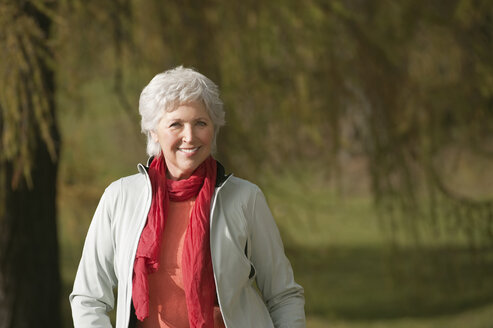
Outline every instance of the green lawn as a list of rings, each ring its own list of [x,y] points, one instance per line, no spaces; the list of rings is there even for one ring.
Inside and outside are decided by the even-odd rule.
[[[322,319],[315,317],[308,317],[307,324],[307,328],[325,328],[329,327],[334,328],[467,328],[471,327],[480,328],[489,328],[493,327],[492,317],[493,315],[493,305],[490,305],[449,315],[427,317],[421,318],[408,318],[386,319],[364,320],[360,321],[356,320],[332,320]]]
[[[463,242],[441,243],[436,240],[428,240],[427,246],[405,247],[392,247],[379,228],[379,220],[368,196],[338,197],[326,183],[314,174],[315,170],[308,170],[296,177],[291,173],[268,175],[262,180],[262,185],[285,240],[287,253],[293,265],[297,280],[305,287],[308,327],[493,327],[493,250],[471,251]]]

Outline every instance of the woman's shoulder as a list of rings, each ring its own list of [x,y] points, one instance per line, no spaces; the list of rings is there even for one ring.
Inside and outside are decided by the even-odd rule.
[[[255,192],[260,191],[260,188],[254,183],[248,180],[232,175],[226,180],[226,182],[223,187],[231,186],[229,187],[248,192]]]
[[[115,196],[121,194],[140,194],[145,191],[148,185],[147,179],[145,174],[137,173],[132,175],[126,176],[118,179],[109,184],[105,191],[105,194],[111,195]]]
[[[223,185],[221,189],[221,194],[228,198],[244,201],[250,201],[256,198],[259,194],[263,194],[261,190],[255,183],[235,176],[230,176]]]

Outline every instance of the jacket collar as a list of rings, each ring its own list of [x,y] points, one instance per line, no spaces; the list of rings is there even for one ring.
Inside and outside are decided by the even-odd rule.
[[[221,186],[227,179],[231,174],[225,174],[225,169],[223,165],[218,161],[216,161],[217,163],[217,171],[216,182],[215,186],[216,188]]]
[[[217,173],[215,186],[216,188],[221,186],[227,179],[231,174],[225,174],[225,169],[223,165],[218,161],[216,161],[217,163]],[[154,156],[150,156],[147,161],[146,166],[144,166],[144,167],[147,172],[151,163],[154,158]]]

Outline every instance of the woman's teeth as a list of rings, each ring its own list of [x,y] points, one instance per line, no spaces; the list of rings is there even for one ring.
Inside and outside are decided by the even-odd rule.
[[[187,153],[192,153],[198,150],[198,147],[194,148],[179,148],[179,150]]]

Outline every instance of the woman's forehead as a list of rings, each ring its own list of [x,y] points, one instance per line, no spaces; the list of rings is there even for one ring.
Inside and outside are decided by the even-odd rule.
[[[209,118],[209,115],[202,101],[192,101],[188,102],[182,103],[176,106],[172,109],[164,112],[163,117],[168,119],[184,117],[204,117]]]

